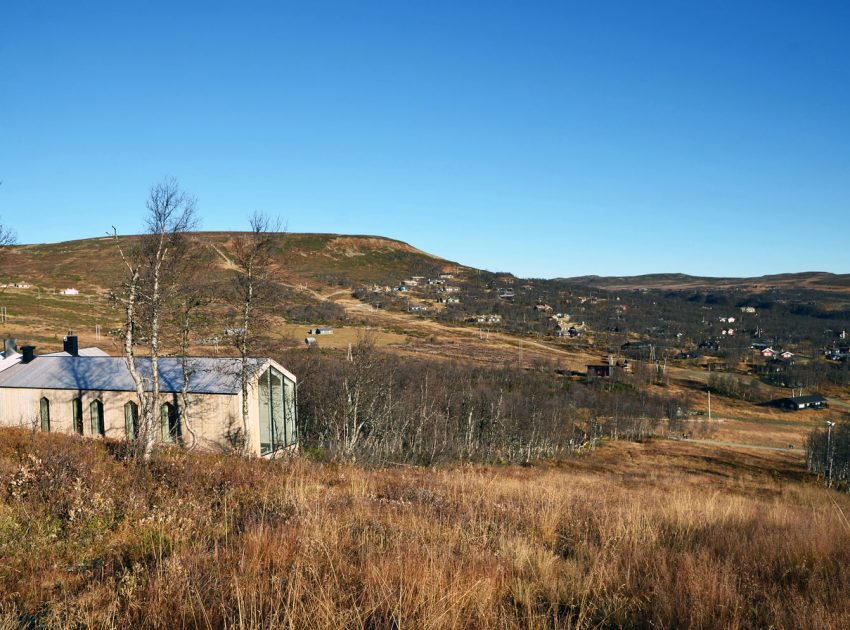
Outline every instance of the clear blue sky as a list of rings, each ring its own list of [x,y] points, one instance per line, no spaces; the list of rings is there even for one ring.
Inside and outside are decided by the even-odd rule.
[[[676,271],[707,275],[748,275],[805,270],[850,271],[850,3],[810,1],[722,2],[465,2],[409,1],[401,2],[40,2],[2,2],[0,30],[0,214],[25,243],[100,236],[114,224],[124,233],[139,229],[147,187],[168,174],[197,196],[205,230],[243,229],[253,209],[281,216],[290,230],[376,234],[402,239],[430,252],[471,265],[528,276],[613,275]]]

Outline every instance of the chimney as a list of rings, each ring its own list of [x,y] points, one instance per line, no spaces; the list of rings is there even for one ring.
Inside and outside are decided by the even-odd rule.
[[[4,356],[8,357],[17,352],[17,348],[16,339],[12,338],[6,338],[4,341]]]
[[[36,354],[36,347],[31,345],[26,345],[21,347],[22,358],[21,362],[25,364],[31,362],[35,358]]]
[[[79,356],[78,337],[74,335],[70,335],[70,330],[68,335],[64,337],[63,350],[72,356]]]

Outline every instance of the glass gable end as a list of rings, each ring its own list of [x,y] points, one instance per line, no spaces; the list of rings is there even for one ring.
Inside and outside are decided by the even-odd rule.
[[[296,439],[295,420],[295,387],[293,382],[289,380],[279,371],[271,367],[259,378],[259,421],[261,454],[267,454],[295,443]]]

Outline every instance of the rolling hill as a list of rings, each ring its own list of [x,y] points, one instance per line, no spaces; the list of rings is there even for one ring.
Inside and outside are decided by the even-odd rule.
[[[665,273],[628,276],[602,276],[592,275],[564,278],[562,280],[573,283],[609,290],[650,289],[668,290],[705,289],[736,289],[750,291],[761,291],[779,289],[809,289],[823,291],[850,293],[850,274],[836,274],[825,272],[802,272],[750,277],[716,277],[694,276],[677,273]]]

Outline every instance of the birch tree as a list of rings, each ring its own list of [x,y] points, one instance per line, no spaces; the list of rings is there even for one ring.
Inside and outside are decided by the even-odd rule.
[[[113,236],[125,268],[124,281],[116,297],[124,308],[123,351],[135,387],[140,413],[140,420],[135,442],[135,453],[147,458],[151,455],[155,441],[161,385],[159,367],[165,308],[174,295],[179,282],[180,261],[186,250],[186,233],[197,225],[195,199],[181,191],[175,178],[167,178],[152,187],[146,203],[145,232],[139,239],[122,243],[113,227]],[[150,371],[144,373],[140,370],[136,349],[144,340],[148,348]]]
[[[5,257],[9,246],[16,244],[16,236],[14,231],[5,224],[0,221],[0,274],[5,274]]]
[[[262,213],[254,213],[249,217],[250,231],[239,235],[235,240],[233,260],[236,270],[233,282],[233,299],[238,311],[238,325],[234,338],[241,361],[240,374],[242,401],[240,435],[236,436],[236,445],[244,454],[248,452],[247,438],[248,434],[249,395],[248,386],[251,374],[249,359],[255,340],[255,331],[258,327],[258,319],[263,318],[263,307],[268,307],[273,298],[270,282],[276,236],[280,233],[280,222]]]

